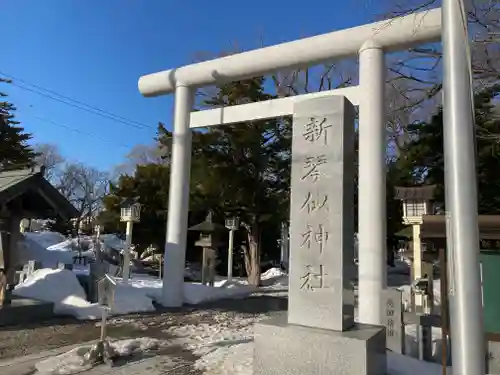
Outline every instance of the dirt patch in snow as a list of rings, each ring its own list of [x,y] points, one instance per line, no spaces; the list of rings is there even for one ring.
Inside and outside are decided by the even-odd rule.
[[[110,318],[108,325],[108,335],[114,339],[149,337],[165,340],[171,339],[172,335],[168,333],[168,328],[173,326],[207,324],[213,324],[225,320],[231,321],[235,316],[242,317],[250,317],[265,313],[272,313],[287,310],[287,300],[268,296],[232,300],[228,299],[197,306],[187,306],[181,309],[164,309],[153,313],[133,314]],[[79,321],[73,318],[58,318],[41,323],[21,326],[0,327],[0,359],[31,354],[64,346],[88,342],[100,338],[100,322],[90,321]]]

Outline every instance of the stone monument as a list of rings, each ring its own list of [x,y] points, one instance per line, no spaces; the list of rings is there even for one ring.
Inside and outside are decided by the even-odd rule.
[[[400,354],[405,354],[405,334],[403,320],[402,293],[399,289],[389,288],[383,291],[384,302],[382,316],[384,320],[384,325],[386,328],[386,348],[393,352]]]
[[[354,293],[351,281],[354,275],[354,195],[355,159],[354,107],[344,96],[333,96],[299,101],[294,105],[293,122],[290,240],[289,304],[288,319],[283,316],[255,325],[254,375],[318,374],[327,375],[386,375],[386,348],[385,331],[383,327],[354,324]]]
[[[196,231],[200,232],[200,236],[199,240],[195,242],[195,246],[202,247],[203,251],[202,260],[202,284],[213,286],[215,281],[216,272],[215,268],[216,266],[217,248],[223,244],[221,237],[223,233],[227,232],[227,228],[222,225],[218,224],[213,221],[213,212],[209,211],[205,220],[205,221],[187,229],[190,231]]]

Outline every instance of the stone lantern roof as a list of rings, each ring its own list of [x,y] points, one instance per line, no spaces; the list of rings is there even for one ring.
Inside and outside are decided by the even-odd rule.
[[[394,195],[395,199],[406,200],[420,200],[431,201],[435,199],[435,197],[437,186],[435,185],[420,185],[422,186],[405,187],[399,186],[395,187],[394,191]]]
[[[226,232],[227,228],[223,225],[216,223],[213,222],[213,213],[209,212],[205,220],[205,221],[202,222],[193,226],[188,229],[190,231],[197,231],[207,233],[222,232]]]

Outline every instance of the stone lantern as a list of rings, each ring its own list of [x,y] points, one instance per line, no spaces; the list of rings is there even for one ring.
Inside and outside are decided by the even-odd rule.
[[[127,198],[123,200],[120,206],[121,208],[121,222],[140,222],[140,216],[141,206],[138,201],[138,197],[135,198]]]
[[[421,227],[423,223],[423,216],[435,214],[436,209],[435,200],[436,185],[423,185],[425,186],[399,187],[395,187],[395,198],[401,200],[403,211],[403,223],[412,226],[412,249],[413,257],[411,273],[412,285],[420,285],[420,287],[415,289],[414,302],[420,309],[424,304],[424,293],[421,285],[428,284],[432,279],[432,270],[433,264],[423,263],[423,252],[425,247],[421,240]],[[427,275],[427,280],[423,280],[425,275]],[[427,285],[428,289],[432,286]]]
[[[127,285],[130,275],[130,252],[132,240],[132,236],[133,224],[140,222],[140,216],[141,206],[139,202],[139,197],[133,198],[127,198],[122,201],[121,206],[121,221],[127,223],[126,232],[126,242],[124,250],[123,259],[123,282]]]
[[[433,215],[435,212],[435,197],[436,185],[424,185],[426,186],[403,187],[395,187],[395,198],[401,200],[403,211],[403,223],[407,225],[420,224],[422,223],[422,216],[427,215]]]
[[[200,232],[200,236],[199,240],[195,242],[195,245],[203,248],[202,273],[202,283],[205,284],[214,285],[215,277],[215,265],[217,254],[217,248],[223,244],[223,234],[227,231],[224,226],[213,222],[213,213],[210,211],[204,221],[188,229],[191,231],[195,231]]]

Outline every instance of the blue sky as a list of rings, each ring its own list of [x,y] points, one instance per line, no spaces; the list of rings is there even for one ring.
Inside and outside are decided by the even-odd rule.
[[[257,48],[261,39],[268,45],[354,26],[371,21],[379,11],[371,0],[316,0],[312,2],[293,0],[254,1],[242,2],[222,0],[209,2],[189,0],[106,0],[67,1],[47,0],[0,0],[3,15],[0,30],[2,37],[2,55],[0,61],[0,72],[19,78],[14,83],[37,91],[41,91],[23,82],[36,85],[114,114],[134,122],[135,127],[84,111],[19,87],[2,84],[0,90],[9,94],[9,98],[18,108],[17,117],[26,129],[34,135],[34,142],[56,144],[66,158],[107,170],[122,162],[125,155],[135,144],[152,142],[159,120],[170,127],[173,97],[143,98],[137,90],[137,80],[141,75],[187,64],[201,51],[216,53],[229,48],[232,42],[246,49]]]

